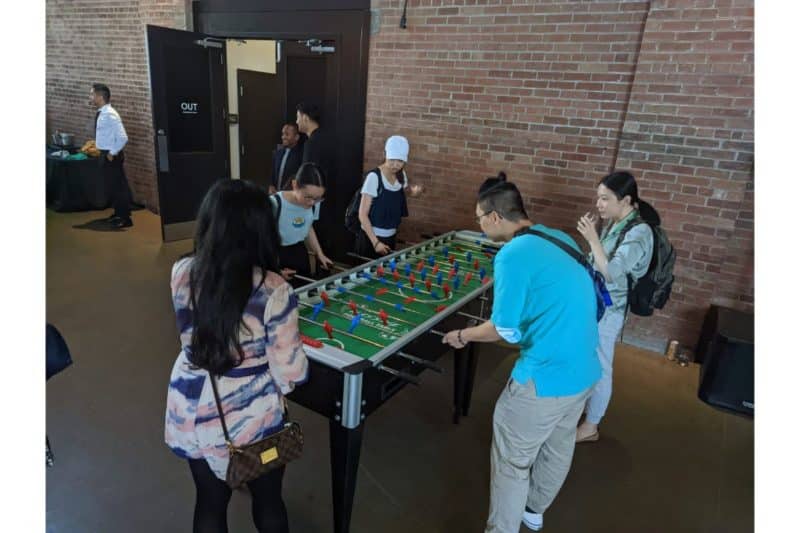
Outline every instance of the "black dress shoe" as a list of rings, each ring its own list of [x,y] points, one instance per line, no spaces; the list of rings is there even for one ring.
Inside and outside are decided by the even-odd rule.
[[[112,222],[121,218],[118,215],[114,214],[111,215],[105,218],[100,219],[100,220],[108,222]]]
[[[115,228],[120,229],[134,226],[133,225],[132,220],[129,218],[124,219],[120,218],[116,218],[110,222],[111,226]]]

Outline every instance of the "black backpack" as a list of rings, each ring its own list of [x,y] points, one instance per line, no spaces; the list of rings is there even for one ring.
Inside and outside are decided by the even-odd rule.
[[[378,177],[377,195],[380,195],[384,189],[382,176],[379,168],[375,168],[365,173],[360,186],[355,192],[345,211],[345,215],[344,224],[346,229],[355,235],[359,235],[361,228],[361,224],[359,218],[359,211],[361,199],[361,190],[363,186],[363,182],[370,173],[375,173]],[[400,179],[404,180],[404,172],[400,171]],[[370,209],[370,215],[374,206],[374,202]]]
[[[641,316],[651,316],[655,309],[662,309],[669,298],[674,280],[673,271],[676,258],[676,253],[665,232],[658,223],[652,223],[637,216],[626,224],[621,231],[614,247],[608,259],[611,259],[628,231],[640,223],[646,223],[653,232],[653,254],[646,274],[637,280],[629,273],[627,273],[628,285],[628,308],[633,314]]]

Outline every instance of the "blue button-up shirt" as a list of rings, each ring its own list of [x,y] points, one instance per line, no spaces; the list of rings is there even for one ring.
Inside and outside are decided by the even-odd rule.
[[[98,110],[100,114],[97,120],[96,127],[95,144],[99,150],[107,150],[112,156],[116,156],[123,148],[127,144],[128,138],[120,117],[118,113],[112,108],[110,104],[106,104]]]

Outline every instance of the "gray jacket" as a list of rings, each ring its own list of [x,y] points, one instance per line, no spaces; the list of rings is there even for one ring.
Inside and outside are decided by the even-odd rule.
[[[646,223],[640,223],[629,230],[613,255],[608,257],[609,261],[607,266],[608,276],[606,280],[606,285],[612,300],[612,305],[606,311],[624,313],[627,303],[628,284],[626,275],[630,273],[635,280],[641,278],[648,271],[653,252],[653,232]],[[614,237],[613,226],[609,225],[603,231],[601,235],[601,242],[605,251],[608,256],[615,247],[618,237]]]

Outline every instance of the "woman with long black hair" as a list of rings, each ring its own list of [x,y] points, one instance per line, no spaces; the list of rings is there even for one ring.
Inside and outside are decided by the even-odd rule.
[[[285,409],[283,396],[307,378],[308,364],[299,336],[297,302],[290,287],[279,274],[278,250],[279,240],[274,215],[266,192],[243,180],[220,180],[209,190],[199,210],[193,252],[177,261],[172,270],[171,288],[182,348],[173,367],[168,391],[164,439],[175,454],[187,460],[196,486],[193,532],[227,532],[227,507],[232,492],[225,481],[229,457],[210,378],[212,373],[216,379],[224,417],[234,446],[242,446],[262,439],[282,429]],[[279,467],[248,483],[252,498],[252,514],[258,532],[288,532],[288,518],[281,494],[284,467]]]
[[[598,185],[596,205],[599,217],[607,223],[599,236],[596,229],[597,217],[588,213],[579,219],[577,229],[590,246],[594,267],[603,274],[612,303],[598,324],[599,334],[598,356],[602,367],[602,374],[587,401],[586,418],[577,430],[576,442],[593,442],[599,439],[598,425],[605,414],[611,398],[613,360],[615,345],[624,324],[628,299],[629,278],[633,282],[647,273],[653,253],[653,233],[647,222],[657,222],[658,216],[652,206],[639,198],[637,182],[629,172],[617,171],[604,177]]]

